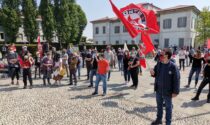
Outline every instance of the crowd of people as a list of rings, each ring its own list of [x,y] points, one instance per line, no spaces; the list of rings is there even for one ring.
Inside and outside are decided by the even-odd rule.
[[[8,61],[8,66],[9,76],[11,79],[11,85],[15,84],[15,77],[16,79],[16,84],[19,85],[20,72],[22,73],[24,86],[23,89],[27,89],[27,80],[30,84],[29,88],[33,89],[33,79],[43,79],[43,86],[50,85],[53,78],[55,85],[60,85],[62,80],[65,76],[69,77],[69,85],[77,85],[78,81],[81,77],[81,68],[86,68],[87,72],[86,76],[89,83],[89,87],[95,87],[95,91],[91,95],[98,95],[98,87],[101,80],[103,83],[103,96],[107,95],[107,83],[111,78],[112,71],[118,67],[120,72],[124,75],[125,84],[132,83],[131,88],[137,89],[139,84],[139,75],[142,75],[140,60],[145,58],[145,56],[141,54],[141,49],[133,47],[132,50],[126,50],[118,47],[117,51],[108,45],[105,50],[98,51],[95,48],[82,51],[83,52],[75,52],[70,49],[65,49],[57,51],[55,47],[50,48],[48,44],[43,49],[43,54],[37,51],[34,57],[27,48],[27,46],[23,46],[21,51],[18,53],[14,43],[6,49],[2,49],[2,57]],[[195,79],[195,88],[198,86],[200,72],[203,71],[203,79],[194,98],[191,100],[198,100],[202,90],[207,84],[210,84],[210,50],[200,51],[202,50],[191,48],[180,48],[180,50],[173,50],[170,48],[166,48],[162,50],[158,50],[154,59],[157,63],[154,68],[150,69],[151,76],[155,78],[155,86],[154,86],[156,94],[157,110],[157,119],[151,124],[162,124],[163,108],[165,104],[166,110],[166,124],[170,125],[172,117],[172,99],[178,95],[180,90],[180,72],[184,72],[186,67],[192,66],[189,73],[188,84],[184,87],[189,88],[194,73],[196,74]],[[207,102],[210,103],[210,91],[207,97]],[[179,58],[179,69],[176,61],[176,57]],[[32,69],[34,69],[34,76],[32,76]],[[94,75],[96,79],[94,83]]]

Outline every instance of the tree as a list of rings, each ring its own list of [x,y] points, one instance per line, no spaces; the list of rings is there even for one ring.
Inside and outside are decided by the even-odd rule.
[[[70,3],[69,6],[69,11],[68,15],[69,13],[70,23],[69,21],[70,25],[70,29],[71,29],[69,33],[70,37],[69,42],[73,43],[74,44],[78,44],[79,41],[76,41],[77,38],[79,33],[79,20],[78,15],[79,15],[77,11],[77,5],[74,3]]]
[[[80,40],[84,29],[87,23],[87,20],[85,15],[80,6],[76,4],[75,0],[54,0],[54,14],[56,22],[56,31],[58,35],[60,46],[62,41],[62,43],[70,44],[69,43],[77,44]]]
[[[197,39],[199,43],[205,43],[208,38],[210,38],[210,8],[208,7],[204,7],[199,16],[197,21],[197,25],[196,29],[198,34]]]
[[[7,39],[6,40],[10,42],[16,42],[17,35],[19,31],[19,27],[21,26],[20,9],[19,10],[20,6],[20,0],[2,0],[1,3],[1,10],[2,8],[1,12],[0,17],[2,21],[1,22],[5,33],[7,37]]]
[[[24,18],[23,20],[24,32],[27,38],[27,39],[30,43],[34,42],[35,38],[36,39],[38,35],[38,25],[36,19],[38,15],[36,4],[35,0],[23,0],[22,3],[22,10]]]
[[[60,43],[63,42],[68,43],[70,39],[70,34],[71,30],[70,21],[71,21],[69,15],[69,13],[68,0],[62,0],[57,8],[59,13],[57,14],[60,16],[56,16],[57,20],[56,18],[57,23],[56,21],[57,25],[57,35],[58,33]]]
[[[76,39],[76,42],[80,42],[82,37],[83,32],[87,24],[87,19],[85,14],[81,7],[78,5],[76,5],[77,9],[77,14],[79,15],[77,15],[79,23],[78,21],[79,32],[78,35]]]
[[[41,15],[42,19],[42,27],[44,35],[46,38],[47,42],[51,43],[55,32],[55,21],[53,11],[53,7],[51,3],[51,0],[41,0],[40,7],[39,6],[39,11]]]

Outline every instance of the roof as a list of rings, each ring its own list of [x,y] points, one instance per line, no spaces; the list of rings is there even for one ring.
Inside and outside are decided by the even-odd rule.
[[[91,22],[91,23],[100,22],[112,22],[120,20],[116,17],[108,18],[110,17],[105,17],[92,21]]]
[[[154,8],[161,10],[162,9],[156,6],[151,3],[146,2],[144,3],[140,3],[135,5],[141,5],[145,6],[149,5]]]
[[[164,13],[168,12],[181,11],[191,9],[195,11],[195,12],[199,14],[200,12],[200,11],[196,6],[192,5],[179,5],[177,6],[176,6],[168,8],[163,9],[156,11],[159,13]]]

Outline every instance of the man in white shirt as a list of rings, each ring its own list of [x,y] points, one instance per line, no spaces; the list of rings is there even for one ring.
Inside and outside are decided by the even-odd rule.
[[[110,46],[107,46],[106,51],[104,53],[105,59],[109,62],[110,68],[111,69],[113,67],[114,57],[114,55],[112,51],[111,50]],[[108,81],[109,81],[111,73],[111,70],[110,71],[109,69],[108,76]]]
[[[183,66],[183,72],[185,69],[185,62],[186,52],[183,47],[182,49],[181,47],[181,51],[180,49],[178,56],[179,54],[179,61],[180,71]]]

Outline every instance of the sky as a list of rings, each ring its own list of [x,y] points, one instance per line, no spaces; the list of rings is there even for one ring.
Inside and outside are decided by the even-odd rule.
[[[82,8],[86,15],[88,22],[88,24],[83,34],[83,36],[87,36],[88,38],[92,38],[92,23],[91,25],[90,21],[94,20],[108,16],[109,17],[113,17],[115,16],[110,5],[109,0],[76,0],[77,2]],[[131,3],[142,3],[146,2],[151,3],[156,6],[163,9],[179,5],[195,5],[198,9],[202,10],[201,9],[206,6],[210,6],[210,0],[113,0],[114,4],[119,8],[121,8]],[[37,0],[38,4],[40,1],[41,0]]]

